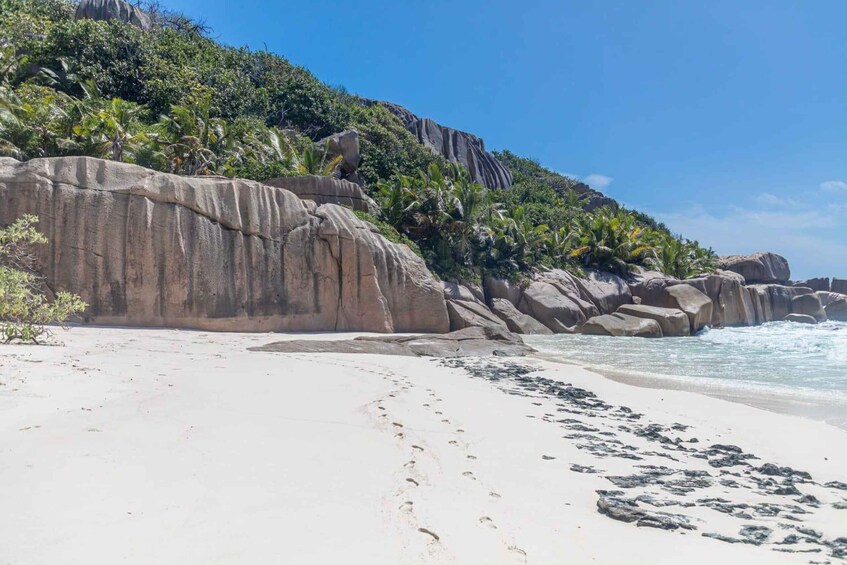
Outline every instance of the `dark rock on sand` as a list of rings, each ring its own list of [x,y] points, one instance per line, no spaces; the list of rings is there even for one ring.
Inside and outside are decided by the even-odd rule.
[[[301,340],[279,341],[248,349],[252,351],[287,353],[354,353],[432,357],[462,357],[495,355],[500,356],[523,356],[535,350],[524,344],[520,337],[507,331],[489,327],[474,327],[444,334],[409,336],[369,336],[343,340]]]

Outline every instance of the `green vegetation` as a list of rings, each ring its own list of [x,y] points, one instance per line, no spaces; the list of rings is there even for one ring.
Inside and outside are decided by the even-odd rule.
[[[22,159],[51,156],[84,155],[127,162],[182,175],[215,174],[259,180],[294,174],[334,174],[341,160],[315,142],[326,136],[353,127],[359,132],[363,160],[357,172],[382,208],[378,218],[364,215],[390,240],[409,244],[441,277],[475,281],[487,274],[519,279],[542,267],[603,269],[623,274],[639,264],[681,277],[693,276],[714,269],[714,254],[676,236],[646,215],[610,204],[587,213],[586,198],[593,196],[582,184],[505,150],[495,155],[513,173],[514,185],[507,190],[487,190],[469,180],[467,172],[429,151],[385,108],[323,84],[307,71],[272,53],[223,46],[207,36],[203,25],[151,5],[146,7],[156,25],[149,33],[123,23],[73,19],[75,5],[68,0],[0,0],[0,147],[0,154]]]
[[[58,292],[50,302],[40,289],[41,281],[34,273],[35,259],[30,250],[30,246],[47,243],[46,238],[36,230],[37,217],[25,215],[5,229],[0,229],[0,336],[7,343],[17,340],[36,343],[45,334],[49,335],[46,325],[53,323],[62,323],[72,315],[83,311],[87,306],[78,296],[65,292]]]

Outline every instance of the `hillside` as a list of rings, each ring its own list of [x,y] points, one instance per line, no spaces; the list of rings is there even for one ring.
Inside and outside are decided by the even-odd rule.
[[[276,54],[223,45],[212,39],[203,25],[152,4],[136,8],[118,1],[86,0],[81,7],[68,0],[1,0],[0,33],[2,64],[0,154],[19,159],[82,155],[137,164],[149,169],[189,176],[220,175],[261,181],[302,174],[332,175],[358,184],[379,205],[366,216],[391,240],[409,243],[425,260],[430,269],[444,278],[478,282],[488,274],[523,279],[539,268],[599,268],[625,274],[633,265],[648,265],[675,276],[689,276],[713,269],[714,254],[671,234],[646,215],[626,210],[591,188],[508,151],[488,152],[480,138],[416,116],[398,104],[363,98],[324,84],[305,69]]]

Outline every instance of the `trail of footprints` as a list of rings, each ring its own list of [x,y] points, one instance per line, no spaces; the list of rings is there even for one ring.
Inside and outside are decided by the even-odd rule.
[[[399,513],[410,519],[419,533],[426,536],[430,543],[439,544],[442,538],[437,532],[437,528],[419,524],[416,517],[414,501],[408,500],[410,491],[416,490],[428,481],[428,477],[424,476],[417,471],[419,458],[427,456],[425,447],[415,440],[413,431],[407,429],[399,414],[393,414],[387,404],[411,392],[417,388],[408,378],[378,365],[362,364],[360,370],[372,374],[392,383],[393,387],[386,395],[373,403],[376,409],[375,416],[378,422],[385,422],[386,428],[394,431],[395,440],[403,442],[409,451],[409,458],[401,467],[403,479],[394,495]],[[420,405],[432,413],[434,422],[447,426],[452,426],[452,421],[439,407],[443,400],[430,388],[425,388],[426,400]],[[477,460],[476,456],[468,452],[470,446],[461,438],[466,431],[460,427],[453,427],[453,438],[447,440],[447,444],[457,450],[460,457],[470,466]],[[489,500],[496,501],[502,497],[499,493],[484,486],[471,469],[462,472],[462,476],[469,481],[469,486],[486,489],[485,497]],[[507,551],[521,562],[526,563],[527,554],[508,537],[501,540]],[[478,526],[493,530],[500,530],[491,516],[481,514],[478,519]],[[344,368],[350,368],[341,363],[329,363],[322,358],[321,364],[332,364]],[[301,360],[312,362],[309,358],[300,357]]]

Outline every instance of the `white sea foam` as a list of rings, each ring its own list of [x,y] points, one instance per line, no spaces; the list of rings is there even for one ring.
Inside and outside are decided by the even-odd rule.
[[[675,383],[731,397],[754,396],[764,399],[782,398],[802,403],[847,407],[847,323],[829,322],[815,326],[794,323],[778,322],[755,327],[706,330],[692,338],[667,338],[654,340],[639,338],[616,338],[576,335],[528,336],[527,341],[544,355],[579,364],[605,373],[658,382]]]

